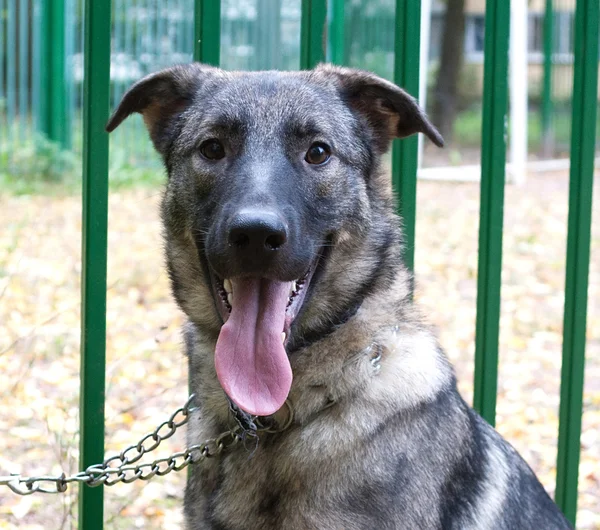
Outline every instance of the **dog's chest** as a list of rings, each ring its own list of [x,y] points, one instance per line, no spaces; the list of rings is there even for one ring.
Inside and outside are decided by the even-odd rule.
[[[214,469],[218,476],[214,482],[214,489],[205,492],[207,504],[205,516],[212,526],[206,527],[232,530],[256,528],[267,530],[275,529],[304,530],[314,529],[349,530],[372,528],[394,529],[399,521],[413,521],[412,528],[434,528],[435,524],[420,524],[430,516],[435,518],[435,509],[414,519],[419,510],[407,509],[416,503],[404,502],[404,495],[399,486],[407,489],[406,494],[414,498],[415,494],[402,478],[405,459],[400,455],[380,456],[376,459],[368,457],[369,448],[354,447],[346,452],[341,443],[337,446],[333,443],[323,446],[320,452],[311,444],[305,444],[299,437],[282,443],[266,443],[254,448],[249,444],[246,451],[240,451],[224,456]],[[434,496],[429,491],[426,497],[430,499]]]
[[[224,457],[220,463],[215,489],[209,497],[210,511],[213,520],[227,528],[296,529],[319,528],[314,519],[318,511],[332,511],[328,504],[327,495],[323,495],[320,474],[314,463],[307,458],[300,458],[288,452],[282,452],[278,444],[262,444],[255,448],[249,441],[246,448]]]

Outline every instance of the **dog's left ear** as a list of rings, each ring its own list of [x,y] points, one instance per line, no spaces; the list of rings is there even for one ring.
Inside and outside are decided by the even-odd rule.
[[[352,108],[365,117],[375,134],[375,139],[381,151],[387,150],[390,142],[393,138],[404,138],[417,133],[424,133],[437,147],[443,147],[444,141],[440,133],[431,123],[414,98],[398,86],[380,77],[368,72],[356,69],[340,67],[325,64],[321,64],[315,68],[315,74],[319,76],[323,75],[329,80],[333,80],[337,87],[341,96],[348,104]]]
[[[107,132],[111,132],[115,129],[132,113],[138,113],[142,115],[152,141],[157,151],[164,155],[170,143],[174,121],[182,112],[192,104],[195,94],[208,77],[219,75],[223,71],[198,63],[192,63],[184,65],[179,65],[148,75],[136,83],[127,91],[106,125]]]

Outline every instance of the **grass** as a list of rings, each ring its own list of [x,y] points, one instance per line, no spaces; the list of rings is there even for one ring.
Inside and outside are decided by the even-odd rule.
[[[14,123],[9,131],[1,131],[0,152],[0,187],[3,191],[12,195],[71,195],[80,193],[82,178],[82,137],[80,120],[74,120],[73,142],[72,149],[67,150],[49,140],[41,134],[29,132],[27,124],[22,129],[19,123]],[[115,191],[137,187],[148,188],[161,186],[165,179],[165,173],[158,156],[153,151],[146,133],[134,119],[129,124],[110,138],[109,179],[110,190]]]
[[[477,147],[481,144],[482,108],[472,108],[459,114],[454,125],[454,136],[458,144],[465,147]],[[560,150],[568,150],[570,142],[571,116],[569,110],[563,110],[555,112],[553,126],[555,143]],[[528,122],[528,144],[531,152],[539,151],[542,147],[543,143],[543,134],[538,112],[530,111]],[[600,138],[600,123],[598,126],[598,135]]]

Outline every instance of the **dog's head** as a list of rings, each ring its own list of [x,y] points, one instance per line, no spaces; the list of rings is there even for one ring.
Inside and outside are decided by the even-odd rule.
[[[289,392],[292,375],[287,353],[348,318],[370,292],[388,287],[399,264],[399,228],[393,213],[390,185],[378,172],[380,158],[393,140],[421,132],[441,147],[442,139],[411,96],[396,86],[368,72],[322,65],[309,72],[229,72],[198,64],[169,68],[140,80],[125,95],[106,127],[111,132],[132,112],[141,112],[156,150],[162,155],[169,177],[162,210],[165,232],[168,265],[175,297],[188,316],[204,333],[218,335],[215,357],[217,373],[224,390],[239,407],[253,414],[268,415],[279,409]]]

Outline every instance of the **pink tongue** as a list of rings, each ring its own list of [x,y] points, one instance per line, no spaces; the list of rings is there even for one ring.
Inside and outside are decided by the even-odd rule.
[[[232,311],[227,321],[222,327],[216,346],[215,363],[218,378],[226,394],[243,410],[253,415],[266,416],[274,413],[282,407],[288,395],[292,380],[292,371],[282,340],[287,305],[291,282],[281,282],[264,279],[234,279]]]

